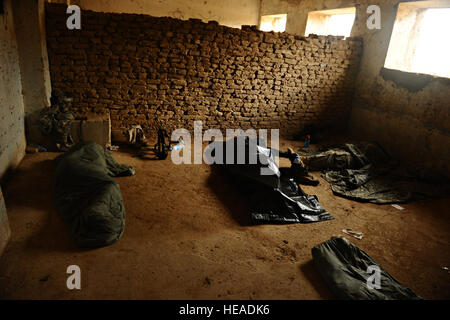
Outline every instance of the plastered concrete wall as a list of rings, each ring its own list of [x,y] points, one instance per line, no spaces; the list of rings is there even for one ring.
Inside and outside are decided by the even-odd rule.
[[[24,116],[24,109],[19,61],[19,57],[13,18],[11,0],[6,0],[4,3],[4,14],[0,15],[0,179],[9,170],[17,166],[24,156],[26,144],[25,139]]]
[[[145,14],[157,17],[171,17],[183,20],[187,20],[190,18],[200,19],[205,22],[213,20],[219,22],[219,24],[231,27],[239,28],[243,25],[257,25],[259,21],[259,16],[260,0],[156,0],[65,0],[54,0],[48,2],[59,3],[69,3],[78,5],[85,10],[90,10],[98,12],[141,14]]]
[[[41,134],[38,126],[39,114],[40,110],[50,105],[51,87],[45,33],[45,15],[44,0],[21,0],[13,2],[14,23],[19,52],[19,58],[23,91],[25,113],[26,117],[26,135],[29,142],[37,143],[41,143],[44,139]]]
[[[51,74],[53,86],[74,97],[73,109],[81,116],[89,112],[110,112],[113,130],[125,130],[138,123],[149,133],[155,133],[156,121],[162,121],[168,130],[179,128],[192,128],[194,120],[202,120],[205,128],[255,128],[272,128],[281,129],[280,134],[289,135],[300,131],[305,124],[320,123],[336,127],[342,126],[348,118],[356,73],[358,68],[361,46],[359,39],[341,40],[335,37],[297,37],[287,34],[262,32],[246,26],[242,30],[199,21],[185,21],[169,18],[157,18],[146,15],[112,14],[83,11],[82,30],[72,32],[65,27],[65,7],[61,5],[48,5],[47,10],[47,35]]]
[[[383,67],[396,14],[396,6],[399,1],[391,0],[364,1],[332,0],[262,0],[261,10],[262,14],[288,13],[287,32],[303,35],[306,26],[307,14],[312,11],[356,6],[356,19],[352,32],[352,36],[362,37],[364,46],[349,125],[349,132],[356,137],[380,142],[393,155],[418,168],[426,168],[443,175],[450,176],[450,80],[423,76],[401,72],[388,72],[383,75]],[[367,17],[366,8],[374,3],[381,7],[381,30],[369,30],[366,26]],[[448,38],[448,30],[442,30],[441,40]]]

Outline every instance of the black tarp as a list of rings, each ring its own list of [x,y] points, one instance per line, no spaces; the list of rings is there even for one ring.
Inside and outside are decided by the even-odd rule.
[[[310,171],[323,171],[322,177],[331,184],[332,191],[336,195],[354,200],[379,204],[385,204],[404,203],[414,199],[424,199],[444,197],[449,193],[442,183],[426,181],[407,172],[378,145],[370,143],[362,143],[357,145],[349,144],[307,151],[301,150],[299,152]]]
[[[249,199],[250,215],[252,223],[257,224],[273,224],[306,223],[325,221],[334,219],[320,204],[316,196],[305,194],[292,177],[280,171],[275,161],[271,150],[264,145],[259,145],[257,141],[250,139],[245,139],[245,157],[239,165],[237,160],[238,148],[238,139],[234,138],[234,150],[232,154],[233,163],[226,162],[227,154],[231,150],[228,142],[219,141],[211,143],[205,151],[211,162],[216,161],[216,165],[224,169],[228,173],[236,178],[238,189],[245,190],[246,197]],[[215,152],[219,149],[223,150],[223,157],[221,161]],[[266,174],[261,174],[262,167],[268,170]],[[254,141],[255,148],[250,147]],[[258,161],[251,162],[252,157]]]
[[[339,237],[335,237],[313,248],[312,253],[314,264],[326,284],[339,299],[352,300],[416,300],[421,299],[410,289],[402,285],[385,270],[380,266],[365,252],[345,239]],[[372,266],[379,268],[380,274],[380,288],[375,288],[373,278],[369,279],[375,273],[368,268]],[[367,285],[371,282],[371,286]]]
[[[94,248],[110,245],[119,240],[124,232],[125,222],[125,210],[119,184],[112,177],[135,175],[135,170],[130,166],[118,164],[108,150],[93,142],[87,142],[76,145],[56,159],[57,165],[55,177],[55,185],[56,205],[70,231],[72,237],[77,245],[84,248]]]

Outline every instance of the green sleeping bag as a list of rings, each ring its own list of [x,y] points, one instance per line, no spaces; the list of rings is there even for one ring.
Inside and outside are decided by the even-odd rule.
[[[314,264],[327,285],[339,299],[352,300],[412,300],[421,299],[410,289],[402,285],[380,266],[368,255],[363,251],[345,239],[337,237],[329,240],[313,248],[312,253]],[[371,277],[376,273],[369,272],[372,265],[379,269],[379,288],[374,287]],[[368,282],[371,284],[369,287]]]
[[[125,210],[119,184],[111,177],[130,176],[135,174],[134,167],[118,164],[107,149],[93,142],[86,142],[77,145],[56,159],[57,165],[55,177],[55,190],[56,206],[69,228],[75,243],[81,248],[96,248],[111,245],[120,239],[124,231],[125,223]]]

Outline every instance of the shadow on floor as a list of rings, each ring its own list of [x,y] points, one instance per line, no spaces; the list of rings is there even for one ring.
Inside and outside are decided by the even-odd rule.
[[[314,288],[319,294],[322,299],[331,300],[336,299],[336,298],[331,291],[325,284],[323,280],[320,275],[315,268],[313,259],[307,262],[307,263],[300,266],[300,270],[305,276]]]
[[[52,251],[78,251],[70,237],[69,231],[64,223],[55,206],[54,177],[56,166],[54,160],[48,160],[38,161],[27,167],[20,167],[15,173],[13,178],[5,188],[5,197],[9,214],[12,216],[19,207],[26,208],[27,215],[21,220],[24,225],[18,225],[19,230],[25,229],[32,231],[32,236],[27,237],[26,244],[27,250],[33,251],[37,250],[45,252]]]
[[[146,147],[138,147],[130,144],[124,143],[118,143],[117,146],[119,147],[119,151],[130,155],[134,158],[138,158],[142,160],[159,161],[163,161],[157,157],[154,151],[154,147],[150,144]],[[168,160],[170,157],[170,153],[169,151]]]
[[[242,185],[233,177],[224,173],[222,169],[216,166],[212,166],[211,174],[209,177],[207,182],[212,191],[216,194],[217,198],[223,203],[232,215],[234,220],[241,226],[248,226],[252,224],[249,217],[249,211],[248,200],[242,192]]]
[[[14,175],[3,188],[6,201],[7,209],[8,209],[14,206],[27,207],[33,210],[47,210],[53,201],[54,191],[54,180],[55,162],[52,160],[43,160],[26,167],[19,167],[14,173]]]

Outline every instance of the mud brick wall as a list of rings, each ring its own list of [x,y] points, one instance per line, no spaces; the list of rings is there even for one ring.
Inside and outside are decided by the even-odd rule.
[[[317,123],[344,126],[350,113],[355,78],[359,63],[362,45],[360,40],[349,38],[342,40],[335,37],[311,37],[305,38],[282,33],[266,33],[249,26],[238,29],[221,26],[214,22],[204,23],[193,19],[185,21],[171,18],[157,18],[145,15],[100,13],[82,10],[82,30],[70,30],[66,28],[66,6],[48,4],[46,11],[47,39],[52,85],[53,89],[57,88],[74,97],[74,111],[81,116],[89,112],[110,112],[114,130],[124,130],[134,124],[141,124],[148,133],[154,132],[155,121],[161,121],[167,129],[184,128],[192,129],[194,120],[203,120],[203,128],[256,128],[280,128],[282,135],[289,135],[302,129],[305,124]]]

